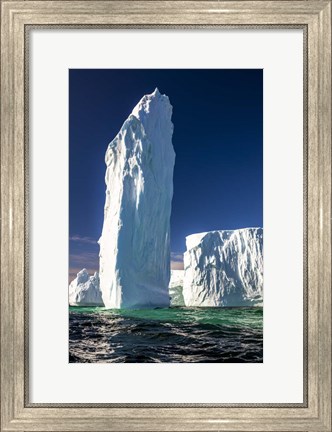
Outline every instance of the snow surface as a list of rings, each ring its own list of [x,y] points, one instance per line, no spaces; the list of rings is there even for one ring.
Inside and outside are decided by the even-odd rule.
[[[162,94],[156,89],[152,94],[146,95],[142,98],[124,123],[119,133],[109,145],[106,152],[105,160],[107,168],[105,177],[106,193],[103,228],[100,240],[100,286],[104,303],[107,308],[136,308],[169,307],[168,287],[170,276],[170,224],[171,204],[173,193],[173,173],[175,154],[172,143],[173,125],[171,121],[172,107],[167,96]]]
[[[184,255],[184,274],[183,295],[186,306],[255,306],[262,305],[263,297],[263,228],[245,228],[244,229],[216,231],[191,235],[186,238],[187,250]]]
[[[169,291],[171,306],[185,306],[183,295],[183,288],[184,270],[171,270],[171,276],[169,286]]]
[[[102,299],[101,292],[99,288],[99,276],[96,271],[93,276],[89,276],[89,275],[86,269],[82,269],[78,274],[77,272],[77,277],[70,283],[69,288],[69,304],[72,306],[104,306]]]
[[[186,237],[186,246],[187,250],[189,250],[193,248],[199,244],[201,240],[207,233],[208,232],[202,232],[204,233],[200,233],[192,234]]]

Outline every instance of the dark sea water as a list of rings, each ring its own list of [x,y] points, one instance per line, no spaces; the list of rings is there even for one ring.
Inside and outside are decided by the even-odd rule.
[[[140,310],[107,310],[102,308],[70,307],[69,316],[69,363],[76,363],[89,362],[93,363],[112,362],[146,363],[163,362],[199,362],[203,363],[218,362],[237,362],[258,363],[263,361],[263,308],[179,308]]]

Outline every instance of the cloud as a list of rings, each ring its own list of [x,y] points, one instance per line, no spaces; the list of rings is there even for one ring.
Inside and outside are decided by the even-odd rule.
[[[97,240],[94,239],[90,237],[86,236],[74,235],[75,236],[70,236],[69,239],[70,241],[83,243],[90,244],[97,244]]]
[[[69,256],[69,260],[71,264],[76,263],[79,265],[77,266],[83,266],[82,268],[86,265],[94,266],[94,265],[98,264],[99,260],[98,257],[98,253],[83,251],[85,252],[77,253],[71,253]]]
[[[177,252],[171,252],[171,260],[174,261],[179,262],[183,262],[183,253]]]
[[[183,258],[183,254],[178,252],[171,252],[171,269],[174,270],[182,270],[184,269]]]

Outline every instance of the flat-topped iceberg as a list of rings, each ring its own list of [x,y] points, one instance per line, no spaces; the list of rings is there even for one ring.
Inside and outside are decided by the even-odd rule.
[[[184,255],[184,269],[183,298],[186,306],[205,306],[209,307],[236,306],[255,306],[262,305],[263,297],[263,228],[246,228],[246,229],[214,231],[190,235],[186,239],[187,250]]]
[[[93,276],[89,276],[89,275],[86,269],[82,269],[81,271],[77,273],[77,277],[70,283],[69,288],[69,304],[72,306],[104,306],[102,299],[101,292],[99,288],[99,276],[96,271]]]
[[[173,125],[171,121],[172,107],[167,96],[161,95],[157,89],[151,94],[145,95],[139,102],[123,125],[119,133],[109,145],[106,152],[105,160],[107,168],[105,177],[106,193],[103,228],[100,240],[100,287],[105,308],[141,308],[168,307],[170,303],[168,286],[170,278],[170,219],[173,190],[173,173],[175,154],[172,143]]]

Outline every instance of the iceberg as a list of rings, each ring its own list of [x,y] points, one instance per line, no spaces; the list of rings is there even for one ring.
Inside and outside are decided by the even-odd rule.
[[[171,270],[171,276],[169,285],[170,305],[173,306],[185,306],[183,295],[183,288],[184,270]]]
[[[96,271],[93,276],[89,276],[89,275],[86,269],[82,269],[81,271],[77,273],[77,277],[70,283],[69,288],[69,304],[72,306],[104,306],[102,299],[101,292],[99,288],[99,276]]]
[[[263,301],[263,228],[245,228],[243,229],[214,231],[190,235],[186,239],[186,251],[184,255],[184,271],[183,294],[185,305],[190,306],[222,307],[227,306],[261,306]]]
[[[100,247],[99,276],[103,301],[106,308],[142,308],[169,307],[170,253],[170,224],[171,204],[173,193],[173,172],[175,160],[175,154],[172,143],[173,125],[171,120],[172,108],[168,96],[162,95],[157,89],[151,94],[145,95],[138,103],[121,128],[118,134],[108,146],[105,157],[106,167],[105,181],[106,185],[106,192],[102,233],[99,242]]]

